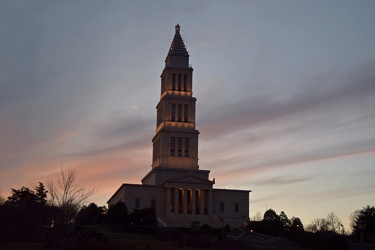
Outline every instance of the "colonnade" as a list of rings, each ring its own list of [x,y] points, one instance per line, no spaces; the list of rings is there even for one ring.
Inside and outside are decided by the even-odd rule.
[[[212,189],[207,189],[207,190],[195,188],[188,188],[181,187],[177,188],[167,188],[167,192],[166,203],[167,213],[184,214],[189,214],[212,215]]]

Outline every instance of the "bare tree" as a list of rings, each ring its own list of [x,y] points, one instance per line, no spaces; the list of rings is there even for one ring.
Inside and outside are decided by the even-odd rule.
[[[91,196],[96,193],[97,189],[96,188],[88,189],[81,184],[77,183],[77,178],[78,174],[75,167],[69,167],[65,168],[61,167],[60,172],[56,173],[55,175],[50,177],[47,181],[47,185],[50,197],[49,202],[59,208],[59,212],[57,217],[57,221],[64,224],[68,224],[72,223],[80,208],[88,199]]]
[[[334,212],[332,212],[327,215],[326,220],[327,221],[329,230],[338,233],[340,233],[340,228],[342,224],[341,220],[338,217]]]
[[[306,228],[307,231],[312,232],[323,231],[327,231],[329,230],[329,226],[327,220],[323,218],[317,218],[319,219],[314,219]]]
[[[340,230],[344,231],[341,220],[338,217],[334,212],[332,212],[328,214],[326,218],[322,218],[314,219],[306,228],[306,230],[311,232],[324,231],[331,231],[336,233],[340,233],[341,232]]]
[[[252,218],[251,216],[251,221],[262,221],[263,219],[263,214],[262,216],[261,212],[258,211]]]

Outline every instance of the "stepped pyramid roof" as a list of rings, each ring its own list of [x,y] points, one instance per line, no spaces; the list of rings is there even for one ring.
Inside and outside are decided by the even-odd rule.
[[[168,55],[169,57],[170,55],[177,56],[188,56],[188,52],[185,45],[180,33],[180,26],[178,23],[175,27],[175,34],[169,50]]]

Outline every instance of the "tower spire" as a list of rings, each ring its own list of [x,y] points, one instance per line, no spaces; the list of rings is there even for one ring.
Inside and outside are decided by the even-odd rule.
[[[166,65],[164,66],[168,67],[172,67],[187,68],[189,64],[189,55],[183,40],[180,33],[180,26],[178,23],[175,27],[175,34],[169,49],[167,57],[165,61]]]

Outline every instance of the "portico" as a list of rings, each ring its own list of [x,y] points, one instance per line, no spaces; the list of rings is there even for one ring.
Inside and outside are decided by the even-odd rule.
[[[210,204],[212,204],[212,189],[204,189],[193,187],[174,187],[172,188],[167,188],[166,207],[166,213],[181,214],[206,215],[212,215],[212,208]]]

